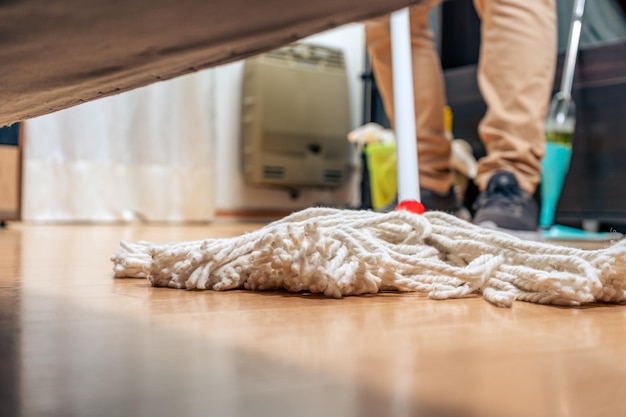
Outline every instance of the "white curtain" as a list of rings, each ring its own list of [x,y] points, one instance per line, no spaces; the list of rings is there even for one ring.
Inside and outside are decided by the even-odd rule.
[[[213,76],[210,70],[159,83],[126,93],[80,105],[70,109],[27,121],[25,125],[23,219],[29,221],[91,221],[98,222],[139,220],[154,221],[207,221],[213,217],[213,174],[212,165],[213,117]]]

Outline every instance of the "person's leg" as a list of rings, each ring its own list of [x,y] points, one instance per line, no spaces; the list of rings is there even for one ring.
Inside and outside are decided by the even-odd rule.
[[[479,135],[485,146],[487,155],[479,161],[475,182],[481,191],[476,203],[475,223],[480,224],[490,222],[501,228],[521,230],[536,230],[538,215],[537,204],[532,196],[540,180],[541,162],[545,149],[544,122],[553,85],[556,57],[556,20],[554,0],[474,0],[478,12],[482,19],[480,60],[478,70],[479,87],[487,105],[487,112],[479,126]]]
[[[475,181],[480,190],[485,190],[490,177],[497,171],[504,170],[514,174],[521,188],[532,195],[540,180],[540,165],[545,149],[544,122],[553,86],[556,58],[557,34],[555,0],[473,0],[482,21],[480,60],[478,71],[479,86],[488,110],[479,127],[479,135],[486,148],[487,156],[480,160]]]
[[[444,117],[445,93],[440,61],[432,39],[432,34],[428,27],[428,12],[440,0],[430,0],[422,4],[410,7],[412,53],[413,59],[415,107],[418,144],[420,186],[438,193],[448,193],[453,182],[449,164],[451,145],[445,134]],[[393,84],[391,66],[391,46],[389,16],[366,22],[366,41],[371,60],[375,78],[388,116],[393,123],[394,118],[393,99]]]

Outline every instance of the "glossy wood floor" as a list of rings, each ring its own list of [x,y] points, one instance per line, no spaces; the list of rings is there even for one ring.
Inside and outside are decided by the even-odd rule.
[[[262,225],[162,226],[25,226],[14,223],[0,232],[0,416],[394,416],[547,416],[626,416],[626,306],[601,305],[577,309],[516,303],[512,309],[499,309],[476,297],[464,300],[432,301],[415,294],[389,294],[332,300],[313,296],[237,291],[220,293],[151,288],[144,280],[113,280],[109,258],[121,239],[162,242],[236,235]]]

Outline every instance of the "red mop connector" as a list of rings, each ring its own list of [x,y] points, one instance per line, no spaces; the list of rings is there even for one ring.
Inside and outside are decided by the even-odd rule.
[[[396,205],[395,211],[405,211],[410,212],[416,214],[423,214],[426,210],[424,205],[420,202],[416,200],[403,200]]]

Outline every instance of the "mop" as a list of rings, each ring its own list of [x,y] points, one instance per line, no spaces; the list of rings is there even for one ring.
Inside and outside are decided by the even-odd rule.
[[[423,292],[433,299],[452,299],[478,295],[497,306],[510,307],[515,300],[545,304],[576,305],[598,302],[622,302],[626,297],[626,241],[617,242],[602,249],[589,251],[539,242],[525,241],[506,233],[482,228],[443,212],[425,212],[420,200],[413,105],[408,9],[392,13],[392,59],[394,75],[394,98],[397,111],[396,130],[398,145],[398,189],[400,201],[397,210],[388,213],[315,207],[296,212],[256,231],[236,237],[161,244],[145,242],[122,242],[112,258],[116,278],[147,278],[153,286],[193,290],[285,290],[291,292],[308,292],[334,298],[388,291]]]
[[[572,87],[582,26],[582,21],[585,4],[585,0],[575,0],[572,11],[572,15],[560,89],[554,96],[551,101],[546,119],[546,151],[542,163],[542,179],[540,188],[542,201],[539,219],[543,237],[550,240],[570,240],[603,241],[620,238],[621,234],[614,232],[595,232],[587,231],[554,223],[556,208],[570,164],[573,138],[576,122],[576,107],[572,95]]]

